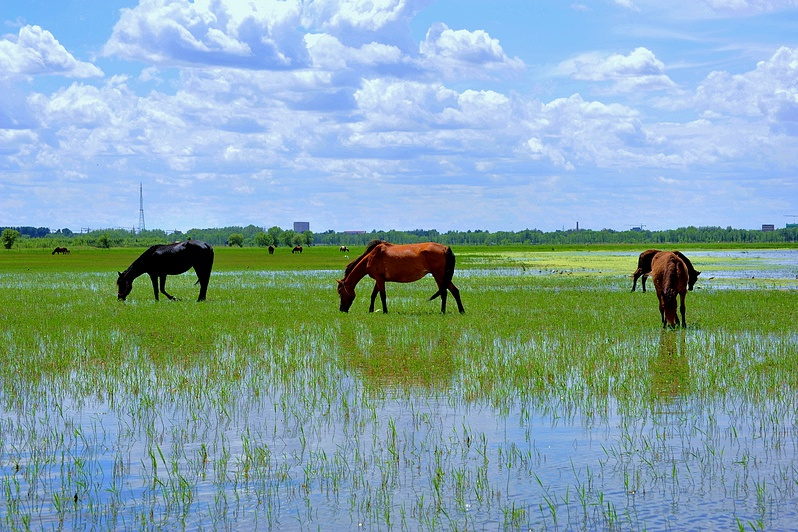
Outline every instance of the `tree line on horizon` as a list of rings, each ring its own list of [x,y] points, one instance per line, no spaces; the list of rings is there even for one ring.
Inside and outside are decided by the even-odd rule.
[[[111,247],[141,247],[190,239],[205,241],[214,246],[278,247],[283,246],[292,247],[298,245],[363,246],[375,239],[400,244],[433,241],[448,245],[573,245],[599,244],[652,244],[719,243],[798,243],[798,225],[769,231],[713,227],[697,227],[691,226],[667,230],[653,231],[636,228],[623,231],[611,230],[572,229],[547,232],[536,229],[527,229],[520,231],[498,231],[476,230],[439,232],[435,230],[377,230],[358,232],[341,232],[330,230],[318,234],[308,231],[300,233],[275,226],[267,228],[249,225],[167,232],[163,230],[100,229],[77,233],[67,229],[59,229],[54,232],[45,227],[0,227],[5,245],[9,236],[14,236],[12,243],[16,242],[25,247],[49,247],[57,244],[106,248]]]

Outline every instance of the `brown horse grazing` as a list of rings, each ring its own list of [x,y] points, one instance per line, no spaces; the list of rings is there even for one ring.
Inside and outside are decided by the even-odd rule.
[[[273,245],[269,245],[268,247],[268,251],[270,255],[273,255],[275,250],[275,247]]]
[[[667,326],[674,327],[680,324],[676,311],[677,305],[677,294],[680,299],[681,326],[686,328],[685,313],[685,299],[688,282],[688,269],[684,261],[675,252],[658,252],[652,259],[651,273],[659,302],[659,307],[662,319],[663,328]]]
[[[51,254],[53,255],[58,254],[70,254],[70,250],[68,248],[64,247],[56,247]]]
[[[208,243],[192,240],[183,242],[152,246],[133,262],[125,272],[120,272],[117,280],[118,292],[118,299],[124,301],[132,289],[132,283],[136,278],[145,273],[151,278],[155,299],[159,300],[159,288],[158,283],[160,279],[160,291],[170,300],[177,299],[165,291],[165,283],[167,275],[178,275],[184,273],[193,267],[198,279],[196,284],[200,284],[199,302],[205,300],[214,258],[213,248]]]
[[[638,261],[638,267],[632,275],[633,279],[633,283],[631,291],[635,291],[638,278],[643,277],[641,281],[642,291],[645,292],[646,290],[645,286],[646,280],[651,271],[651,263],[653,258],[660,250],[650,249],[640,254]],[[695,270],[690,260],[682,253],[674,250],[673,253],[683,260],[688,269],[688,290],[692,291],[699,275],[702,272]]]
[[[302,246],[300,245],[296,245],[292,250],[292,254],[297,252],[301,254],[303,250]]]
[[[343,279],[339,280],[337,290],[340,296],[340,311],[348,312],[355,298],[355,287],[362,278],[368,275],[376,281],[371,296],[369,312],[373,312],[377,293],[381,298],[383,313],[387,313],[387,308],[385,286],[385,282],[397,282],[404,283],[417,281],[428,274],[433,275],[439,290],[429,298],[431,300],[441,296],[441,312],[445,314],[447,295],[447,289],[454,297],[460,313],[465,313],[460,297],[459,291],[452,282],[455,268],[455,256],[451,249],[447,246],[432,242],[402,245],[396,245],[374,239],[368,245],[365,252],[347,265]]]

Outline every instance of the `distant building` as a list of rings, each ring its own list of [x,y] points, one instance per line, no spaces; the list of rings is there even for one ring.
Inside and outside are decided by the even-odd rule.
[[[760,229],[764,232],[769,231],[774,231],[775,229],[775,225],[773,224],[762,224],[762,229]]]
[[[350,235],[354,235],[365,234],[365,231],[363,230],[348,230],[343,232],[345,233],[344,234]]]
[[[293,230],[298,233],[303,233],[310,230],[310,223],[308,222],[294,222],[293,225]]]

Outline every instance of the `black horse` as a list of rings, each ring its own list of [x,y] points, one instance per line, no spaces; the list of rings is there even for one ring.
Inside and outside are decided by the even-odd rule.
[[[127,270],[120,272],[117,282],[119,300],[125,300],[132,289],[132,284],[135,279],[145,273],[151,277],[155,299],[159,300],[159,291],[158,282],[160,279],[160,291],[170,300],[177,299],[165,291],[165,283],[167,275],[179,275],[193,267],[200,285],[199,301],[205,300],[214,258],[213,248],[209,244],[199,241],[189,240],[170,244],[152,246],[133,262]]]

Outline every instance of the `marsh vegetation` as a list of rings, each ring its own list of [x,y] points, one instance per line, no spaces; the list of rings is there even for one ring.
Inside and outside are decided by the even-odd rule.
[[[794,319],[798,289],[795,250],[783,250],[774,264],[756,254],[690,254],[702,277],[687,298],[687,329],[662,331],[655,293],[629,292],[637,252],[530,252],[517,248],[458,248],[455,278],[468,313],[440,315],[439,304],[426,300],[436,289],[431,277],[410,285],[388,284],[392,314],[367,313],[368,297],[358,298],[348,314],[340,312],[336,283],[349,259],[335,248],[313,247],[300,256],[255,249],[218,249],[206,302],[196,303],[193,273],[170,278],[170,289],[181,301],[154,301],[148,282],[136,284],[126,302],[116,301],[116,272],[142,250],[73,250],[69,256],[51,256],[48,249],[0,253],[0,513],[0,529],[214,528],[305,529],[322,527],[384,529],[615,529],[784,528],[798,520],[798,422],[794,399],[798,390],[798,339]]]

